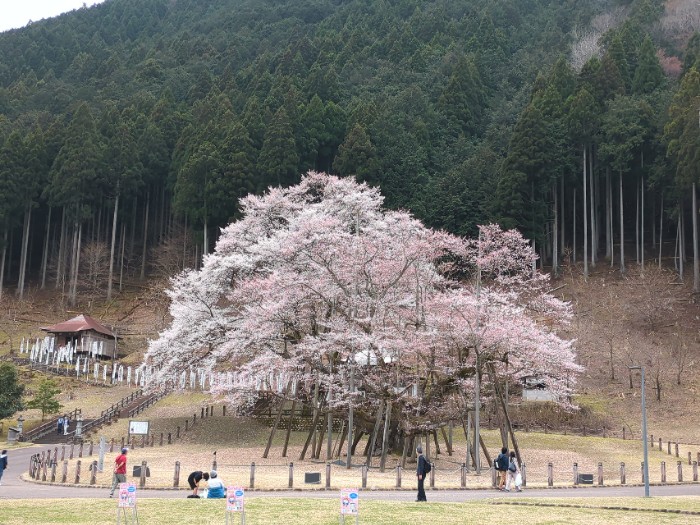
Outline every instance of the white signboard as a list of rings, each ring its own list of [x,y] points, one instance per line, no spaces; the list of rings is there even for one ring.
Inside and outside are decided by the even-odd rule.
[[[229,512],[240,512],[244,511],[244,489],[241,487],[227,487],[227,509],[225,509]]]
[[[129,421],[129,435],[149,435],[149,421]]]
[[[343,488],[340,494],[340,515],[353,515],[357,516],[359,513],[359,492],[357,489]]]
[[[136,485],[129,483],[121,483],[119,486],[118,508],[132,508],[132,509],[136,507]]]

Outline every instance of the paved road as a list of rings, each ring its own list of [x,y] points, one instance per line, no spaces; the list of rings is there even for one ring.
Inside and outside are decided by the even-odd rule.
[[[10,467],[5,471],[0,488],[0,499],[74,498],[85,498],[108,497],[108,490],[104,488],[74,487],[38,484],[21,480],[20,475],[28,469],[30,456],[37,451],[45,450],[45,447],[29,447],[9,451]],[[443,490],[427,491],[429,501],[442,502],[458,502],[510,497],[520,498],[524,497],[549,498],[574,497],[628,497],[643,496],[643,487],[626,487],[614,486],[608,487],[568,488],[554,489],[527,489],[521,493],[504,493],[494,490]],[[247,494],[247,498],[267,497],[314,498],[337,498],[337,491],[295,491],[276,491],[272,492],[252,491]],[[681,485],[651,486],[651,496],[674,496],[689,495],[700,496],[700,483]],[[363,492],[362,499],[400,501],[414,501],[415,491],[371,491]],[[144,489],[139,491],[139,498],[184,498],[190,492],[185,490],[152,490]]]

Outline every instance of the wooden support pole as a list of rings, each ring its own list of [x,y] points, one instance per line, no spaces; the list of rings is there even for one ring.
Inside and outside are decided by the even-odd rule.
[[[362,487],[364,490],[367,486],[368,468],[368,466],[366,465],[362,465],[361,471],[362,473]]]
[[[677,461],[677,466],[678,482],[683,482],[683,468],[682,463],[681,461]]]
[[[380,467],[381,473],[385,471],[387,452],[388,454],[388,443],[390,426],[392,409],[392,404],[390,400],[387,405],[385,416],[385,422],[383,434],[382,445],[382,449],[380,463]]]
[[[396,466],[396,483],[395,487],[397,488],[401,488],[401,466],[400,464]]]
[[[370,440],[368,441],[369,447],[368,451],[366,455],[367,457],[366,464],[371,467],[372,463],[372,459],[376,444],[376,439],[378,434],[382,419],[384,407],[384,402],[382,399],[377,410],[374,428]]]
[[[299,458],[300,460],[304,460],[308,449],[312,439],[315,434],[318,424],[319,419],[321,414],[319,398],[319,382],[318,377],[314,386],[314,390],[313,405],[314,409],[312,421],[311,428]]]
[[[553,465],[550,461],[550,463],[548,463],[547,472],[547,483],[548,487],[552,487],[553,485]]]
[[[436,453],[435,455],[436,459],[437,457],[441,452],[438,439],[437,430],[434,429],[432,432],[432,436],[434,440]]]
[[[603,475],[603,463],[599,461],[598,466],[598,484],[599,486],[603,486],[604,482]]]
[[[693,478],[693,482],[697,482],[698,480],[698,465],[697,461],[694,461],[692,465]]]
[[[82,460],[78,460],[76,464],[75,480],[74,484],[79,484],[80,482],[81,461]]]
[[[661,483],[664,484],[667,482],[666,463],[667,462],[663,461],[661,463]]]
[[[573,484],[574,486],[578,485],[578,466],[577,462],[574,462],[573,465]]]
[[[139,488],[144,488],[146,483],[147,466],[147,462],[144,460],[141,465],[141,471],[139,484]]]
[[[326,479],[325,486],[326,490],[331,488],[331,465],[330,463],[326,463]]]
[[[625,463],[621,461],[620,466],[620,484],[625,486],[626,482],[626,474]]]
[[[68,461],[64,459],[63,464],[61,479],[61,483],[65,483],[67,482],[68,470]]]
[[[435,473],[436,469],[435,464],[434,462],[431,462],[431,470],[429,474],[430,480],[430,488],[433,489],[435,488]]]
[[[90,481],[90,485],[95,485],[96,483],[97,469],[97,462],[95,459],[91,464],[90,468],[91,472]]]
[[[441,433],[445,443],[448,455],[448,456],[452,456],[452,451],[449,438],[448,437],[444,427],[440,427]]]
[[[289,441],[294,420],[297,399],[295,397],[292,402],[291,411],[288,422],[286,431],[284,444],[282,452],[282,457],[287,457],[288,445]]]
[[[250,468],[249,488],[254,490],[255,484],[255,462],[252,462]]]
[[[53,461],[51,467],[51,473],[50,480],[53,484],[56,480],[57,461],[56,463],[56,461]]]
[[[288,471],[289,469],[288,488],[293,488],[294,472],[294,466],[292,461],[291,463],[290,461]]]

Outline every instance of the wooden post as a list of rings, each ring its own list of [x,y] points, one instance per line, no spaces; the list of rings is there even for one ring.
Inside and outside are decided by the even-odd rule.
[[[526,465],[524,462],[521,467],[521,469],[522,487],[526,487],[527,483],[527,475],[526,477],[527,471]]]
[[[698,464],[695,460],[692,465],[693,473],[693,481],[696,482],[698,481]]]
[[[623,426],[622,430],[623,440],[626,440],[626,430],[624,426]]]
[[[185,421],[185,432],[188,432],[189,421],[187,418]]]
[[[94,444],[92,440],[91,440],[89,444],[88,455],[90,458],[93,454],[93,450]]]
[[[361,471],[362,477],[362,487],[363,489],[367,487],[368,467],[367,465],[362,465]]]
[[[644,462],[641,462],[641,478],[643,484],[645,482],[644,469]]]
[[[493,463],[491,469],[492,487],[495,488],[499,486],[498,476],[498,472],[496,470],[496,466],[495,459]]]
[[[679,445],[676,441],[675,446],[675,457],[679,457]]]
[[[81,464],[81,460],[78,460],[76,464],[75,480],[75,484],[79,484],[80,482],[80,476]]]
[[[435,445],[436,452],[435,456],[437,459],[437,456],[441,454],[441,450],[440,450],[438,438],[437,434],[437,430],[433,430],[432,433],[433,438]]]
[[[450,420],[448,424],[448,432],[447,445],[448,455],[451,456],[453,452],[453,430],[454,424],[453,420]]]
[[[163,447],[163,441],[164,435],[162,431],[160,434],[159,446]]]
[[[399,463],[396,467],[396,488],[401,488],[401,466]]]
[[[293,484],[294,472],[293,462],[290,462],[289,465],[289,473],[288,488],[293,488]]]
[[[425,438],[424,452],[426,459],[430,459],[431,455],[430,436],[431,435],[427,434],[424,436]]]
[[[667,443],[667,451],[668,455],[671,455],[671,443],[669,440]]]
[[[688,465],[692,465],[692,454],[689,450],[688,453]]]
[[[682,462],[678,460],[677,464],[678,478],[678,482],[682,482],[683,480],[683,473]]]
[[[56,479],[56,475],[57,463],[56,461],[53,461],[51,467],[51,475],[50,480],[53,484],[54,483]]]
[[[175,488],[179,487],[180,464],[180,463],[181,462],[177,461],[176,460],[174,470],[173,487]]]
[[[652,433],[650,436],[650,443],[652,450],[654,447],[654,437]]]
[[[696,461],[700,464],[700,452],[697,452],[697,457]]]
[[[660,453],[663,450],[662,445],[662,438],[659,437],[658,440],[658,446]]]
[[[62,445],[61,450],[61,461],[64,461],[65,459],[65,445]],[[110,451],[111,453],[111,450]]]
[[[109,452],[112,453],[114,449],[114,438],[111,438],[110,443],[110,445]]]
[[[90,481],[90,485],[94,485],[96,484],[97,466],[97,462],[95,459],[91,464],[91,468],[90,466],[91,472]]]
[[[431,462],[431,470],[429,474],[430,476],[430,488],[433,489],[435,488],[435,472],[436,468],[434,462]]]
[[[578,485],[578,466],[577,462],[574,462],[573,465],[573,483],[575,486]]]
[[[70,451],[69,455],[69,459],[72,460],[74,456],[74,443],[71,443]]]
[[[142,435],[141,444],[141,448],[145,448],[146,440],[146,435]]]
[[[661,465],[661,483],[664,484],[667,482],[666,466],[666,462],[662,460]]]
[[[620,481],[621,485],[625,485],[626,483],[626,478],[625,463],[621,461],[620,466]]]
[[[68,461],[64,459],[63,464],[61,480],[61,483],[65,483],[67,482],[68,468]]]
[[[155,435],[156,434],[152,433],[150,435],[150,447],[153,448],[154,446],[155,439]]]
[[[548,487],[552,487],[553,485],[553,465],[550,461],[550,463],[548,463],[548,475],[547,473],[548,479]]]
[[[326,477],[325,488],[330,490],[331,486],[331,465],[328,461],[326,464]]]
[[[255,462],[252,462],[250,468],[250,478],[249,487],[250,489],[254,489],[255,485]]]
[[[170,432],[168,434],[168,438],[167,443],[168,445],[172,444],[172,436]]]
[[[83,457],[83,449],[84,445],[82,441],[79,445],[79,448],[78,457],[81,458]]]
[[[202,420],[205,416],[204,414],[205,410],[203,406],[201,409],[201,413],[200,417]]]
[[[603,463],[599,461],[598,466],[598,484],[599,486],[603,486],[604,482],[603,469]]]
[[[125,445],[125,439],[122,435],[121,440],[121,445],[120,449],[123,449]]]
[[[180,437],[180,431],[181,427],[179,426],[177,426],[176,429],[176,439],[179,439]]]
[[[222,415],[225,416],[226,416],[226,409],[227,411],[226,405],[223,405],[222,408]]]
[[[139,484],[139,488],[144,488],[146,483],[147,462],[144,460],[141,465],[141,472]]]
[[[461,477],[460,484],[461,488],[466,488],[466,474],[467,470],[466,463],[462,463],[461,468]]]

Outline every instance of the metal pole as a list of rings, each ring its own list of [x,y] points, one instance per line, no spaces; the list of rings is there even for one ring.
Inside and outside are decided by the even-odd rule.
[[[641,367],[641,394],[642,416],[642,433],[644,460],[644,475],[645,497],[650,497],[650,492],[649,488],[648,451],[647,426],[645,390],[645,371],[644,367]]]
[[[642,366],[628,366],[630,370],[641,370],[641,399],[642,421],[642,437],[644,461],[644,483],[645,497],[650,497],[649,484],[648,457],[648,447],[647,424],[646,410],[645,387],[645,368]]]

